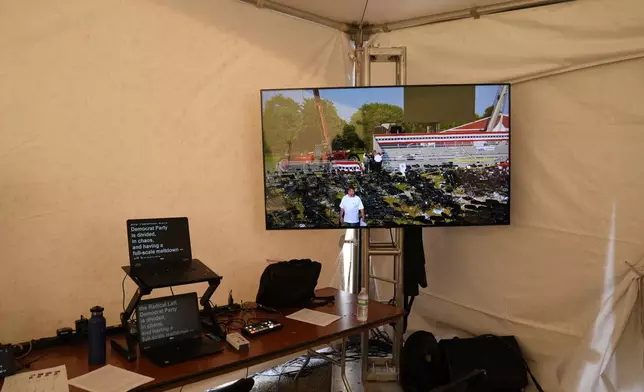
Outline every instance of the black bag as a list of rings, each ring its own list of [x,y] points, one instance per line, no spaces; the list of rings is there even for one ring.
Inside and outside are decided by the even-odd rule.
[[[307,259],[296,259],[271,264],[265,269],[261,277],[259,288],[256,299],[257,303],[268,307],[277,308],[292,308],[315,307],[325,305],[334,301],[334,297],[316,297],[314,292],[321,270],[321,263]]]
[[[521,392],[528,383],[527,374],[529,374],[538,391],[544,392],[531,372],[522,355],[516,339],[512,336],[483,335],[478,337],[465,339],[446,339],[438,342],[430,332],[418,331],[409,336],[401,353],[401,384],[406,392]]]
[[[411,334],[407,339],[401,351],[400,364],[400,382],[405,392],[427,392],[436,387],[449,383],[449,375],[444,369],[444,360],[434,335],[426,331],[418,331]]]

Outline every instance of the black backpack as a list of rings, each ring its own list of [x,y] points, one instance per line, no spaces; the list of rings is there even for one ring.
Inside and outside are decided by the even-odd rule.
[[[449,383],[449,374],[445,370],[445,366],[444,359],[434,335],[426,331],[418,331],[411,334],[407,339],[401,351],[400,364],[400,382],[405,392],[428,392],[434,388]]]
[[[256,299],[256,303],[273,308],[292,308],[315,307],[324,305],[333,302],[334,297],[316,297],[314,292],[321,270],[321,263],[307,259],[295,259],[288,261],[284,261],[268,265],[261,276],[259,288]]]

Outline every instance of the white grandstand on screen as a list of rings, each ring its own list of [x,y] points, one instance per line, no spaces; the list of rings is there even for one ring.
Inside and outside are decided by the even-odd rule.
[[[389,170],[397,170],[401,162],[413,167],[438,166],[448,164],[452,164],[456,166],[469,166],[474,165],[481,166],[507,165],[509,160],[510,118],[505,114],[498,114],[495,121],[488,117],[484,118],[440,132],[416,134],[374,134],[373,139],[374,149],[384,155],[384,167]]]

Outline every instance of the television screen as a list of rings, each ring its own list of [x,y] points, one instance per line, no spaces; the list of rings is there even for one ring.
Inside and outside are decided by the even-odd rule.
[[[415,226],[505,225],[510,224],[510,86],[506,84],[481,84],[477,85],[445,85],[261,90],[266,229],[315,229],[353,227],[384,228]]]

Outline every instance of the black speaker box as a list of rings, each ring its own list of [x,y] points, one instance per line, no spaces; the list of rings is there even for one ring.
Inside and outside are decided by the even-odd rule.
[[[525,362],[516,339],[512,336],[500,336],[484,335],[474,338],[441,340],[438,344],[444,357],[444,362],[448,369],[450,380],[458,380],[466,377],[476,370],[483,370],[486,374],[473,380],[465,391],[472,392],[521,392],[528,382]]]

